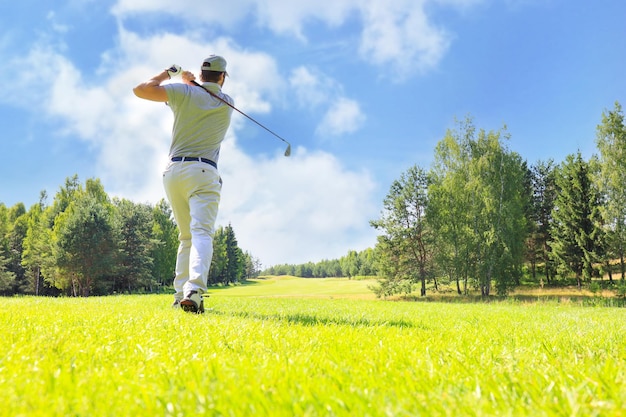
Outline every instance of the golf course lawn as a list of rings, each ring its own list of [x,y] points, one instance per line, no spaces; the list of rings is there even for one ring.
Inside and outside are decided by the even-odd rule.
[[[626,414],[626,309],[610,307],[584,307],[574,304],[544,303],[462,303],[386,301],[375,299],[367,287],[375,281],[338,279],[304,279],[285,277],[258,280],[245,285],[210,290],[205,315],[194,315],[170,308],[171,295],[128,295],[83,298],[5,297],[0,307],[0,390],[4,401],[0,416],[522,416],[618,416]]]

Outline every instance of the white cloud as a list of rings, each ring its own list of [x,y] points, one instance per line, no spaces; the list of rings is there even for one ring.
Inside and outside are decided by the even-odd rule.
[[[363,61],[395,76],[394,80],[401,81],[415,74],[429,70],[436,66],[449,48],[451,37],[445,29],[436,27],[426,13],[427,6],[449,7],[462,10],[486,0],[395,0],[391,2],[376,0],[306,0],[286,2],[282,0],[232,0],[226,3],[218,2],[208,7],[199,7],[199,0],[184,0],[173,2],[166,0],[119,0],[112,10],[121,20],[146,11],[177,16],[197,25],[219,25],[234,30],[236,26],[249,19],[258,26],[284,36],[291,36],[303,42],[308,42],[306,28],[310,22],[322,22],[332,28],[354,23],[355,17],[359,20],[356,30],[360,30],[360,44],[354,46]]]
[[[196,23],[201,22],[205,25],[212,26],[218,25],[223,27],[227,27],[237,23],[250,13],[254,8],[257,2],[256,0],[244,0],[214,1],[208,6],[206,2],[197,0],[179,0],[175,1],[167,0],[118,0],[111,10],[114,15],[122,19],[146,13],[166,14],[172,16],[178,16],[184,19],[190,23]]]
[[[394,74],[401,80],[407,77],[416,71],[423,71],[431,69],[436,66],[448,48],[450,42],[449,37],[444,30],[435,28],[426,15],[424,8],[428,0],[409,0],[389,2],[383,2],[371,0],[362,7],[364,26],[360,48],[360,53],[363,59],[382,68],[386,68],[388,73]]]
[[[318,0],[300,0],[287,2],[283,0],[231,0],[227,2],[212,2],[211,7],[206,7],[204,2],[197,0],[180,0],[173,2],[169,0],[118,0],[111,10],[118,17],[122,19],[146,12],[159,13],[180,17],[190,22],[201,22],[205,25],[218,25],[228,28],[240,23],[248,17],[252,17],[258,27],[266,27],[275,33],[290,36],[294,36],[304,41],[303,27],[305,23],[315,19],[334,26],[342,24],[358,2],[351,0],[334,0],[325,5]]]
[[[67,33],[70,29],[71,28],[67,25],[60,23],[56,20],[56,14],[52,11],[50,11],[46,16],[47,19],[51,24],[52,29],[56,32],[61,33]]]
[[[258,20],[260,25],[269,27],[274,33],[291,36],[295,36],[302,41],[306,41],[306,36],[304,33],[304,25],[313,20],[321,21],[330,26],[338,26],[343,24],[358,3],[353,0],[327,0],[326,5],[323,0],[303,0],[295,1],[273,0],[256,0]]]
[[[365,121],[365,117],[362,112],[359,105],[356,101],[341,97],[334,101],[325,115],[316,132],[322,136],[339,136],[357,131],[361,127]]]
[[[260,259],[266,265],[288,262],[293,263],[339,258],[347,252],[346,247],[359,250],[375,245],[375,234],[368,222],[376,216],[377,204],[373,199],[375,184],[369,173],[348,171],[333,155],[323,152],[309,152],[301,148],[295,149],[291,157],[286,159],[279,151],[272,158],[252,159],[233,146],[233,142],[227,142],[223,150],[224,160],[221,169],[224,185],[218,222],[223,225],[231,223],[235,229],[240,246]]]
[[[301,107],[314,109],[323,107],[327,109],[315,131],[317,135],[323,137],[336,137],[357,131],[363,124],[366,118],[362,111],[358,102],[343,95],[343,89],[341,85],[330,77],[318,71],[303,67],[299,67],[292,71],[289,81],[289,85],[294,92]]]
[[[321,105],[327,101],[333,87],[329,85],[325,77],[319,72],[315,72],[311,69],[301,66],[293,70],[289,78],[290,89],[295,94],[298,104],[302,107],[309,107],[314,108]]]

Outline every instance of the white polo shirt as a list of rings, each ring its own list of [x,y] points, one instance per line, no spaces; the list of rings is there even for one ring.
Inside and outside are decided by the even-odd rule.
[[[220,147],[231,121],[232,108],[214,97],[202,88],[180,83],[164,84],[168,98],[168,103],[174,114],[172,141],[169,154],[170,158],[176,156],[206,158],[218,163]],[[203,83],[203,87],[208,89],[232,105],[234,105],[232,98],[222,92],[219,84],[213,83]]]

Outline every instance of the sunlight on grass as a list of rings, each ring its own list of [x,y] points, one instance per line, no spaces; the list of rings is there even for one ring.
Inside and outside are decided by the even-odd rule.
[[[0,390],[4,403],[0,416],[178,416],[199,415],[234,416],[400,416],[431,415],[589,416],[620,415],[626,404],[626,314],[623,309],[533,304],[462,304],[390,302],[345,298],[351,291],[344,287],[333,298],[309,281],[300,290],[301,294],[323,294],[320,298],[292,296],[299,292],[290,279],[211,291],[205,315],[192,315],[168,308],[172,297],[162,295],[126,296],[81,299],[24,297],[3,299],[0,314],[3,336],[0,342]],[[268,290],[285,284],[286,294]]]

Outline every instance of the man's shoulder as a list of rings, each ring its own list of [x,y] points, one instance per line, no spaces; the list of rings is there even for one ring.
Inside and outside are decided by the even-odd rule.
[[[187,94],[191,91],[191,87],[189,85],[182,83],[169,83],[171,84],[166,84],[162,86],[167,89],[166,90],[174,92]]]
[[[222,93],[222,95],[223,99],[229,103],[229,104],[234,105],[234,101],[232,97],[224,93]]]

